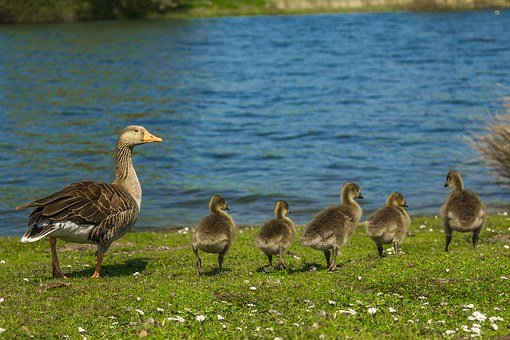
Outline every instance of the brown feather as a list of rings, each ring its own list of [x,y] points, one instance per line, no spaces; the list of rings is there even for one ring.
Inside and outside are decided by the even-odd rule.
[[[55,221],[69,221],[78,224],[97,225],[99,230],[95,234],[95,238],[104,242],[108,239],[115,238],[115,235],[107,232],[108,228],[113,228],[118,232],[122,232],[116,229],[116,226],[129,228],[134,222],[138,214],[138,206],[130,194],[122,188],[116,185],[93,181],[88,181],[74,183],[55,193],[49,196],[24,205],[19,206],[20,208],[31,206],[35,207],[30,216],[29,223],[29,227],[35,226],[44,220]]]

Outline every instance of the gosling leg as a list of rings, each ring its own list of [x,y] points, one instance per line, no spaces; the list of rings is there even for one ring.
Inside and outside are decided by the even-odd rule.
[[[473,244],[473,248],[475,252],[477,251],[478,241],[479,234],[481,230],[482,227],[480,226],[479,228],[473,231],[472,240]]]
[[[377,244],[377,248],[379,256],[379,257],[383,257],[383,246],[381,244]]]
[[[337,269],[336,260],[337,262],[337,256],[339,251],[338,247],[333,246],[333,260],[329,268],[330,271],[336,271]]]
[[[393,245],[395,253],[395,255],[399,255],[398,254],[399,245],[397,241],[395,241]]]
[[[331,260],[330,262],[331,253],[329,249],[328,250],[324,250],[324,254],[326,259],[328,269],[331,265]]]
[[[196,264],[198,275],[202,275],[203,273],[201,263],[201,259],[198,252],[198,246],[196,245],[192,245],[192,248],[195,256],[196,262]]]
[[[284,264],[283,253],[284,250],[282,246],[280,246],[279,249],[279,268],[281,269],[285,269],[286,267],[285,262]]]
[[[453,231],[449,226],[445,226],[444,230],[445,232],[446,243],[444,251],[447,252],[449,252],[449,245],[452,240],[452,235]]]
[[[272,266],[272,255],[267,255],[267,257],[269,261],[270,267]]]
[[[228,245],[219,253],[218,258],[218,264],[219,266],[218,273],[220,273],[222,269],[222,265],[223,263],[224,257],[226,254],[229,248],[229,245]]]

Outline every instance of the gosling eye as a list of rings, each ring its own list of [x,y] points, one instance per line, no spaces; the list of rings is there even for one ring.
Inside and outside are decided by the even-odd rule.
[[[140,131],[137,129],[135,129],[134,132],[137,133]]]

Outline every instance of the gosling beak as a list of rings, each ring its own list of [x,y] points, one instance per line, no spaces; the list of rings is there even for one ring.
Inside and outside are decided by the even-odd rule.
[[[357,198],[362,199],[364,198],[362,194],[360,193]]]
[[[291,214],[291,211],[289,210],[286,212],[289,214]]]
[[[448,187],[448,184],[446,183],[445,182],[444,187]]]
[[[403,204],[402,206],[407,209],[410,207],[406,204]]]
[[[147,131],[145,131],[144,134],[143,143],[161,142],[163,141],[163,139],[154,135]]]
[[[230,210],[229,206],[227,204],[224,209],[225,210]]]

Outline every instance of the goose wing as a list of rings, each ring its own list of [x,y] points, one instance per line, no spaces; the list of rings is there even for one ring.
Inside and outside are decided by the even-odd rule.
[[[68,221],[78,225],[95,225],[100,227],[101,233],[95,229],[92,234],[103,234],[111,226],[120,222],[126,224],[130,217],[133,221],[138,213],[138,208],[133,198],[122,188],[118,186],[101,182],[87,180],[74,183],[55,193],[44,198],[16,207],[16,210],[32,207],[36,208],[30,214],[28,225],[29,229],[25,234],[23,238],[42,238],[56,228],[52,222],[63,221]]]

